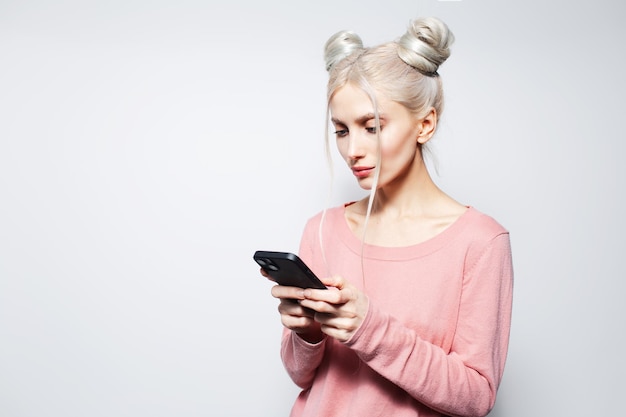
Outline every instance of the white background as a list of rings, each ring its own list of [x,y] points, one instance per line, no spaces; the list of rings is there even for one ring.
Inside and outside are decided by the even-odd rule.
[[[369,46],[401,36],[412,17],[435,14],[447,22],[457,37],[450,60],[441,68],[448,102],[434,147],[438,168],[435,180],[453,197],[495,217],[511,232],[516,277],[513,326],[507,368],[493,417],[620,415],[623,394],[626,270],[623,260],[625,224],[624,111],[626,47],[625,6],[619,1],[574,2],[568,1],[293,1],[18,1],[0,0],[0,415],[8,417],[63,416],[286,416],[298,391],[283,371],[278,354],[281,327],[269,283],[259,276],[251,254],[257,249],[296,251],[304,221],[328,204],[337,204],[363,195],[338,163],[331,202],[326,197],[330,182],[323,151],[325,81],[322,47],[327,38],[340,29],[355,29]]]

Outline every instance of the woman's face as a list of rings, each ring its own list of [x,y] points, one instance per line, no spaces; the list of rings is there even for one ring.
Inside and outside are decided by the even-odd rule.
[[[378,146],[377,142],[374,109],[369,97],[363,90],[351,84],[347,84],[336,91],[330,102],[330,110],[336,133],[337,146],[341,155],[351,169],[363,189],[371,189],[378,160]],[[378,189],[397,181],[401,181],[418,165],[423,163],[418,145],[422,124],[402,105],[377,94],[379,104],[381,160]]]

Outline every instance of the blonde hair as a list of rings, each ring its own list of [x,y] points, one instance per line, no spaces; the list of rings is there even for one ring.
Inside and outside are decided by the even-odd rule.
[[[434,17],[412,19],[406,32],[398,40],[372,47],[364,47],[361,38],[352,31],[342,31],[331,36],[325,45],[324,56],[329,77],[327,93],[326,127],[330,121],[330,103],[336,91],[349,83],[359,87],[368,95],[373,105],[379,149],[378,155],[379,159],[370,193],[361,243],[365,244],[365,234],[377,188],[380,169],[380,124],[377,101],[377,93],[404,106],[418,119],[424,118],[432,109],[440,116],[444,105],[442,83],[438,73],[439,66],[450,56],[450,47],[455,37],[444,22]],[[326,129],[325,143],[327,157],[331,168],[328,129]],[[320,227],[320,244],[322,244],[322,226],[325,214],[324,210]],[[420,146],[421,153],[425,150]]]
[[[348,83],[361,87],[371,98],[375,97],[375,92],[403,105],[417,117],[422,119],[433,107],[439,116],[443,110],[443,90],[438,68],[450,55],[450,47],[454,40],[454,36],[445,23],[434,17],[412,20],[406,32],[396,41],[373,47],[365,48],[359,36],[349,31],[341,31],[332,36],[325,45],[325,53],[326,67],[329,72],[329,79],[327,89],[328,104],[336,91]]]

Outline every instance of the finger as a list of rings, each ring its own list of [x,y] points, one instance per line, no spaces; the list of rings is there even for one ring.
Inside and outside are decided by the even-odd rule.
[[[284,299],[279,303],[278,310],[281,315],[286,315],[296,317],[301,317],[314,318],[315,312],[308,308],[301,306],[299,302],[292,300]]]
[[[298,332],[307,330],[316,325],[312,317],[300,316],[281,315],[281,321],[284,326],[290,329]]]
[[[347,342],[351,337],[352,333],[343,329],[323,324],[320,326],[320,330],[325,334],[341,342]]]
[[[314,316],[314,320],[321,325],[321,331],[327,335],[342,341],[348,340],[361,325],[362,321],[352,314],[345,316],[335,316],[330,314],[318,313]]]
[[[292,287],[279,285],[272,286],[271,292],[272,296],[276,298],[283,299],[300,300],[304,299],[304,290],[300,288],[296,287]]]
[[[316,313],[314,317],[315,321],[326,327],[335,329],[340,330],[353,330],[354,326],[354,322],[351,318],[345,317],[337,317],[333,315],[329,314],[320,313]]]
[[[330,315],[337,315],[338,312],[337,305],[324,301],[317,301],[305,298],[299,302],[302,307],[310,310],[316,313]]]
[[[326,277],[320,280],[327,286],[336,288],[340,290],[344,288],[347,284],[346,280],[342,277],[337,275],[333,275],[335,276]]]
[[[326,290],[307,289],[303,291],[303,298],[314,301],[321,301],[327,303],[339,305],[340,304],[344,304],[352,299],[353,293],[352,288],[347,288],[340,290],[334,287],[330,287]]]

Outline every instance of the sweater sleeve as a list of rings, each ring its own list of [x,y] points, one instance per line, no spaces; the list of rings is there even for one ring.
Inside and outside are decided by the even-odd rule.
[[[324,355],[326,339],[316,344],[312,344],[307,342],[290,330],[285,328],[283,334],[281,346],[281,357],[285,368],[288,374],[295,384],[304,389],[310,388],[313,382],[317,369],[322,361]]]
[[[371,305],[365,320],[355,334],[345,343],[365,362],[375,371],[401,388],[418,401],[444,414],[455,416],[485,416],[494,406],[496,393],[503,371],[507,351],[511,316],[513,277],[509,236],[503,232],[485,244],[473,255],[468,257],[463,280],[457,325],[451,349],[448,353],[440,347],[424,340],[413,330]]]
[[[307,390],[312,385],[317,369],[323,360],[326,342],[326,337],[321,342],[314,344],[309,343],[290,330],[284,327],[281,345],[281,357],[284,366],[288,374],[297,386]],[[300,244],[299,257],[308,265],[313,265],[315,240],[314,229],[310,221],[306,226]]]

